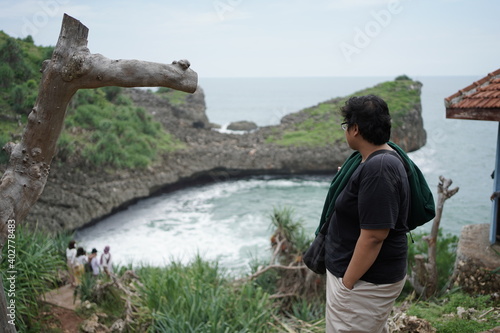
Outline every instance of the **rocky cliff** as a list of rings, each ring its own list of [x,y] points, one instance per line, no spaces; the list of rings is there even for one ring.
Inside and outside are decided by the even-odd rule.
[[[195,94],[187,96],[185,103],[179,106],[149,91],[134,89],[126,91],[134,103],[146,109],[172,134],[184,143],[184,148],[164,155],[154,164],[144,169],[127,170],[91,169],[78,165],[78,162],[61,163],[56,160],[52,165],[51,174],[42,195],[25,221],[30,227],[38,223],[38,227],[54,232],[65,230],[73,230],[100,219],[138,200],[162,191],[175,189],[195,183],[220,181],[252,175],[265,174],[291,174],[334,173],[352,151],[342,139],[336,143],[317,146],[305,145],[284,145],[268,139],[280,135],[305,119],[313,116],[306,110],[284,117],[280,125],[260,128],[250,133],[242,134],[223,134],[213,130],[206,115],[203,91],[200,87]],[[416,103],[398,119],[399,126],[394,128],[392,139],[406,150],[413,151],[424,145],[426,136],[422,120],[420,103]],[[421,85],[416,83],[407,89],[415,89],[420,96]],[[336,106],[336,100],[326,102]]]

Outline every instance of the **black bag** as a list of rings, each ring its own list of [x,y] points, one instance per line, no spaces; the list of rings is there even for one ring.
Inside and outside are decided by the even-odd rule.
[[[308,268],[314,272],[318,274],[326,274],[325,255],[325,240],[326,234],[328,230],[329,221],[324,224],[314,240],[311,244],[309,248],[304,252],[302,257],[303,261]]]

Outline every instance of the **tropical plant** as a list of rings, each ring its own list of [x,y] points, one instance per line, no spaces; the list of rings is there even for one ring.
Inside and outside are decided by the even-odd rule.
[[[151,332],[268,332],[269,324],[273,319],[275,312],[268,294],[255,284],[250,282],[238,285],[233,284],[225,279],[217,264],[204,261],[199,256],[185,267],[179,263],[173,263],[165,268],[141,267],[137,271],[143,285],[141,289],[143,306],[147,308],[152,318]]]
[[[456,250],[459,238],[455,235],[449,234],[443,236],[441,228],[438,233],[436,253],[437,252],[436,261],[438,280],[437,290],[441,292],[437,294],[444,293],[449,284],[449,280],[452,275],[456,257]],[[410,269],[415,265],[415,255],[419,254],[422,255],[427,256],[428,250],[428,242],[424,241],[424,238],[428,236],[426,233],[412,233],[413,242],[410,238],[408,245],[408,273],[410,274]]]
[[[58,285],[57,271],[65,269],[65,254],[61,254],[61,243],[67,240],[65,236],[54,238],[36,230],[31,231],[21,226],[16,226],[13,234],[14,238],[5,246],[0,265],[1,276],[6,294],[15,305],[15,324],[19,332],[40,332],[41,328],[38,320],[40,309],[40,297]]]

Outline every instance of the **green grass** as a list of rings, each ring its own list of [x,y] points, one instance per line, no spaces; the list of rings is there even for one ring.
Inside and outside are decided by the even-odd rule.
[[[94,166],[104,166],[120,168],[144,168],[153,163],[161,154],[181,148],[183,146],[164,130],[160,123],[156,122],[144,109],[131,106],[120,93],[113,95],[113,99],[121,99],[122,103],[118,105],[114,104],[107,100],[108,95],[100,89],[93,91],[83,91],[76,96],[73,108],[69,111],[65,121],[66,129],[62,134],[58,142],[59,152],[58,157],[64,161],[68,159],[78,150],[85,161]]]
[[[250,282],[236,285],[225,279],[223,274],[216,263],[210,263],[197,258],[193,262],[185,266],[175,263],[165,268],[143,267],[137,270],[143,284],[142,293],[143,306],[150,310],[152,320],[150,332],[268,332],[268,326],[275,311],[267,294],[259,287]]]
[[[408,315],[415,316],[422,318],[428,321],[441,333],[472,333],[484,331],[495,327],[500,326],[500,318],[498,314],[498,310],[487,313],[491,308],[499,306],[498,301],[495,303],[490,296],[472,296],[459,292],[452,292],[431,301],[423,302],[417,302],[411,305],[407,312]],[[469,315],[463,315],[462,318],[458,315],[458,307],[465,309],[472,309]]]
[[[15,291],[9,299],[15,300],[16,310],[16,320],[15,322],[18,332],[40,332],[41,327],[38,318],[41,307],[38,297],[54,288],[57,282],[57,270],[66,268],[64,243],[67,244],[68,237],[64,235],[60,237],[55,238],[36,231],[30,231],[20,226],[16,226],[14,234],[15,238],[11,239],[14,243],[10,242],[13,247],[9,248],[8,243],[5,244],[2,259],[0,263],[0,274],[3,280],[4,290],[8,295],[10,283],[5,279],[10,276],[9,271],[14,271],[15,281]],[[10,250],[15,250],[15,259],[9,258]]]
[[[319,104],[314,107],[308,108],[302,111],[307,114],[307,118],[303,121],[296,124],[291,128],[286,129],[283,133],[275,133],[266,138],[266,142],[286,146],[324,147],[333,145],[345,137],[343,131],[340,127],[340,124],[343,120],[340,113],[340,109],[349,97],[371,94],[377,95],[384,99],[387,103],[391,114],[393,129],[402,125],[405,114],[416,106],[420,104],[420,95],[418,89],[412,89],[413,86],[420,84],[414,81],[398,79],[398,80],[385,82],[345,97],[333,99]]]
[[[22,127],[20,127],[16,121],[10,121],[0,120],[0,160],[0,164],[5,164],[8,162],[9,158],[8,154],[5,151],[1,150],[1,148],[5,146],[6,143],[14,141],[13,139],[13,135],[20,135],[22,131]],[[23,119],[23,117],[19,116],[20,119]]]
[[[184,92],[165,87],[161,87],[157,90],[156,94],[163,98],[168,100],[171,105],[176,106],[182,105],[186,103],[186,100],[189,95],[189,94]]]
[[[286,277],[286,272],[271,270],[252,281],[234,280],[214,262],[210,262],[198,257],[188,264],[174,262],[165,267],[142,266],[135,269],[141,281],[136,285],[142,296],[132,299],[136,310],[132,331],[165,332],[278,332],[294,331],[319,332],[324,331],[324,297],[290,297],[286,305],[282,300],[269,298],[273,294],[280,291],[279,286]],[[16,249],[15,267],[17,272],[16,283],[16,324],[19,332],[44,332],[45,311],[38,300],[40,295],[57,286],[57,270],[65,268],[65,248],[72,235],[64,234],[58,237],[48,236],[39,232],[18,228],[15,233]],[[440,332],[480,332],[500,325],[498,310],[499,304],[489,296],[471,296],[456,290],[444,293],[428,301],[416,300],[410,296],[397,302],[411,302],[406,313],[429,321]],[[89,309],[80,308],[79,312],[84,318],[97,311],[106,313],[109,317],[101,322],[109,326],[124,313],[123,294],[113,286],[107,288],[105,293],[96,296],[93,290],[96,280],[86,277],[79,291],[79,297],[94,303]],[[291,241],[290,245],[298,249],[302,248],[303,238],[301,223],[295,220],[291,208],[274,209],[270,217],[270,224]],[[453,264],[449,252],[453,252],[455,237],[444,236],[438,246],[438,261],[443,273],[449,272]],[[0,266],[5,287],[8,260],[8,256],[5,251]],[[459,306],[468,311],[469,315],[460,318],[457,314]],[[115,267],[118,276],[131,267]],[[416,244],[422,243],[421,236],[416,235]],[[257,259],[253,268],[257,270]],[[105,283],[110,280],[103,277]]]

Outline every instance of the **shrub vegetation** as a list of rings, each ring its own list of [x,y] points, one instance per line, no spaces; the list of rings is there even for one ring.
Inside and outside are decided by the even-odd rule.
[[[165,87],[161,87],[157,90],[156,94],[165,99],[169,101],[170,104],[174,106],[178,106],[186,103],[186,100],[189,95],[188,93]]]
[[[36,230],[30,231],[20,226],[16,226],[14,242],[12,248],[5,244],[0,262],[0,273],[7,297],[10,290],[13,297],[8,298],[15,300],[15,321],[18,332],[39,332],[43,331],[40,320],[40,315],[42,307],[39,297],[58,286],[58,271],[66,269],[65,249],[69,240],[68,235],[64,234],[57,237],[51,237]],[[10,282],[6,279],[12,275],[15,275],[14,292],[10,289]],[[15,252],[15,260],[10,255],[10,250]],[[13,270],[15,273],[10,274]]]
[[[269,136],[265,142],[288,146],[303,146],[316,147],[331,146],[345,137],[340,125],[343,120],[340,113],[340,109],[350,97],[371,94],[377,95],[384,99],[387,103],[391,114],[393,128],[396,128],[402,124],[403,118],[409,110],[420,104],[420,94],[418,89],[413,89],[415,85],[421,84],[416,82],[405,76],[400,76],[395,80],[382,83],[370,88],[359,91],[351,95],[345,97],[332,99],[301,111],[305,116],[303,120],[286,129],[282,134],[274,134]]]
[[[231,278],[229,273],[218,266],[217,262],[210,262],[198,257],[188,264],[173,262],[165,267],[140,266],[134,269],[140,281],[133,283],[140,296],[133,299],[134,323],[130,325],[129,332],[279,332],[289,331],[324,332],[324,298],[305,293],[290,297],[274,297],[284,292],[283,287],[293,288],[293,283],[289,283],[293,275],[281,270],[269,270],[253,279],[243,278]],[[49,330],[44,324],[49,321],[51,315],[42,309],[39,296],[58,285],[57,271],[66,269],[64,260],[66,246],[72,235],[65,234],[55,238],[39,232],[17,228],[16,233],[16,303],[17,307],[16,326],[21,332],[39,332]],[[433,299],[425,302],[414,298],[411,291],[402,294],[396,305],[407,307],[407,313],[429,321],[440,332],[478,332],[499,326],[498,302],[490,296],[469,296],[457,290],[443,291]],[[127,296],[106,277],[96,280],[87,275],[78,291],[78,297],[91,304],[78,310],[79,314],[86,318],[95,313],[106,313],[108,317],[100,323],[109,326],[117,319],[123,318],[128,308],[124,300]],[[275,209],[271,217],[271,224],[276,230],[274,237],[286,236],[285,249],[276,259],[281,264],[286,264],[286,260],[295,260],[295,252],[305,248],[308,240],[299,221],[294,220],[291,209]],[[445,281],[453,265],[452,260],[456,236],[444,236],[438,251],[438,262],[445,267],[441,270]],[[6,276],[8,262],[5,251],[0,266],[5,290],[8,291]],[[425,249],[419,246],[422,237],[418,235],[411,251],[412,255]],[[115,267],[118,277],[133,267]],[[255,273],[262,264],[255,260],[250,272]],[[314,292],[323,295],[324,290],[319,289]],[[108,286],[105,288],[96,288],[99,284]]]
[[[81,90],[76,93],[68,107],[65,126],[58,142],[58,152],[54,162],[78,162],[74,164],[90,167],[131,168],[143,168],[151,164],[164,153],[182,148],[182,145],[163,129],[160,123],[156,122],[144,109],[133,106],[131,100],[123,93],[123,89],[118,87],[108,87],[92,90]],[[35,102],[41,77],[39,70],[44,60],[51,57],[54,48],[35,46],[30,35],[24,39],[15,39],[0,31],[0,105],[2,121],[0,127],[0,147],[9,141],[18,139]],[[185,101],[185,96],[172,91],[164,91],[163,95],[167,96],[178,105]],[[0,163],[6,163],[9,159],[3,151],[0,155]]]
[[[77,151],[88,164],[96,166],[105,166],[123,168],[142,168],[152,164],[159,155],[183,147],[172,136],[165,132],[161,124],[153,120],[151,116],[142,108],[133,107],[129,98],[122,94],[122,89],[115,87],[92,90],[79,90],[74,98],[65,120],[65,131],[61,136],[58,142],[58,157],[63,161],[69,160]]]

